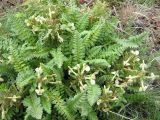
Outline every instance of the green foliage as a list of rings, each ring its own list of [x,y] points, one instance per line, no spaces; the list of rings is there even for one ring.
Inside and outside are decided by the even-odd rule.
[[[98,99],[101,93],[101,90],[99,86],[95,85],[89,85],[88,87],[87,94],[87,98],[90,105],[93,106],[93,105]]]
[[[67,120],[82,119],[97,120],[101,118],[106,120],[109,111],[116,111],[127,104],[131,104],[137,102],[136,96],[139,96],[138,100],[145,101],[145,96],[140,96],[141,92],[146,90],[147,84],[146,86],[145,78],[152,78],[153,74],[150,76],[146,69],[145,62],[140,60],[136,50],[129,51],[133,48],[137,48],[145,39],[148,34],[144,33],[126,38],[120,37],[121,33],[117,32],[118,19],[114,16],[111,15],[108,9],[106,9],[106,4],[98,0],[94,4],[93,6],[79,5],[76,1],[42,0],[33,1],[27,2],[20,8],[20,12],[16,12],[11,14],[7,14],[2,23],[3,29],[0,27],[0,40],[0,51],[0,83],[0,110],[2,119],[16,119],[16,118],[49,120],[52,119],[69,119]]]
[[[41,119],[42,118],[43,110],[43,109],[40,103],[40,98],[38,98],[34,95],[30,95],[32,96],[25,98],[23,102],[24,106],[28,107],[27,108],[27,116],[30,115],[35,118],[37,119]]]

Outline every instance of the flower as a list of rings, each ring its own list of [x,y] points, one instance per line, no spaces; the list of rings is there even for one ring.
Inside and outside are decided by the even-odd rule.
[[[129,58],[125,61],[123,61],[123,65],[125,66],[129,66],[130,65],[129,60],[130,62],[130,58]]]
[[[20,96],[13,95],[13,97],[6,97],[6,98],[10,99],[14,102],[16,102],[18,98],[19,100]]]
[[[100,98],[97,102],[97,105],[99,105],[103,102],[102,101]]]
[[[144,70],[148,67],[147,66],[144,61],[144,59],[142,64],[140,64],[140,69],[141,67],[142,71],[146,71]]]
[[[44,20],[45,21],[47,20],[45,18],[41,16],[37,16],[36,18],[35,16],[35,20],[41,24],[43,24]]]
[[[64,40],[59,34],[57,31],[57,36],[60,43],[62,43]]]
[[[55,14],[55,11],[51,11],[50,7],[49,9],[49,17],[52,18],[52,14]]]
[[[95,85],[95,80],[93,79],[91,80],[90,81],[91,85]]]
[[[131,53],[137,56],[139,55],[139,51],[138,50],[134,51],[132,49]]]
[[[130,76],[126,77],[128,79],[128,83],[132,83],[134,81],[132,80],[138,78],[138,76],[134,76],[128,75]]]
[[[147,91],[145,90],[149,87],[147,86],[141,86],[139,89],[140,92],[145,91]]]
[[[113,101],[114,101],[118,99],[116,96],[111,99]]]
[[[123,61],[123,65],[125,66],[129,66],[131,64],[127,62],[129,61]]]
[[[151,73],[151,76],[147,77],[148,78],[152,78],[150,79],[154,80],[158,77],[160,76],[153,74],[155,73]]]
[[[118,86],[119,86],[119,80],[115,80],[115,85]]]
[[[34,91],[38,94],[36,95],[42,95],[44,93],[44,89],[37,89]]]
[[[72,31],[75,30],[75,26],[74,23],[68,23],[68,25],[71,29]]]
[[[151,76],[152,80],[155,80],[156,76],[155,77],[154,73],[151,73]]]
[[[80,69],[80,64],[78,64],[72,68],[75,70]]]
[[[40,76],[43,72],[42,68],[40,67],[38,68],[35,69],[35,70],[37,74],[38,77],[40,77]]]
[[[42,84],[40,83],[38,83],[38,89],[37,89],[34,91],[38,94],[36,95],[42,95],[44,93],[44,89],[41,89]]]
[[[110,90],[110,87],[106,88],[105,84],[104,86],[104,93],[107,94],[112,94],[113,92],[114,91]]]
[[[144,84],[142,80],[141,82],[141,87],[139,89],[140,92],[145,91],[146,91],[146,90],[148,87],[148,85],[144,86]]]
[[[30,25],[29,20],[26,19],[25,22],[27,26],[30,26],[31,24]]]
[[[4,80],[4,79],[0,77],[0,82],[3,82]]]
[[[85,69],[84,67],[85,71],[89,72],[90,70],[90,66],[86,65],[85,64]]]
[[[32,27],[32,32],[34,33],[38,31],[39,31],[39,27],[38,27],[34,25]]]
[[[119,76],[119,71],[114,71],[110,73],[114,75],[116,76]]]
[[[137,63],[139,61],[141,60],[138,58],[136,58]]]
[[[80,91],[84,91],[83,87],[81,85],[80,87]]]

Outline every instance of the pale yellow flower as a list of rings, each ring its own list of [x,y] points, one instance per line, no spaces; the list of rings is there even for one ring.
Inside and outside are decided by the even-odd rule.
[[[89,72],[90,70],[90,66],[86,65],[85,64],[85,69],[84,67],[85,71]]]
[[[94,79],[93,79],[91,80],[90,81],[91,85],[95,85],[95,83],[96,83]]]
[[[57,31],[57,36],[60,43],[62,43],[64,40],[59,34]]]
[[[125,78],[128,79],[128,83],[132,83],[134,79],[138,78],[140,76],[133,76],[129,75],[129,76]]]
[[[44,21],[45,23],[46,19],[42,16],[38,16],[34,18],[36,19],[35,20],[41,24],[43,24]]]
[[[40,77],[40,76],[43,72],[42,68],[40,67],[38,68],[35,69],[35,70],[37,74],[38,77]]]
[[[140,69],[141,67],[142,71],[145,71],[146,67],[147,69],[147,64],[145,64],[144,59],[142,64],[140,64]]]
[[[140,92],[145,91],[146,91],[146,90],[148,87],[148,85],[145,86],[142,80],[141,82],[141,87],[139,89]]]
[[[130,65],[129,60],[130,62],[131,57],[129,58],[125,61],[123,61],[123,65],[125,66],[129,66]]]
[[[52,18],[52,15],[55,14],[55,11],[51,11],[50,7],[49,9],[49,17]]]
[[[132,49],[131,53],[137,56],[139,55],[139,51],[137,50],[133,51]]]
[[[14,97],[5,97],[9,99],[10,99],[14,102],[18,101],[16,100],[22,97],[14,95],[12,96]]]
[[[42,87],[42,84],[40,83],[38,83],[38,89],[37,89],[34,91],[38,94],[36,95],[42,95],[44,93],[44,89],[40,88]]]

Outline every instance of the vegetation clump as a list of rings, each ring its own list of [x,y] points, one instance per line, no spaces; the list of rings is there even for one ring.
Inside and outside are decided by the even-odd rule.
[[[119,33],[117,28],[119,21],[116,16],[112,16],[110,10],[107,8],[106,3],[98,0],[94,2],[92,6],[80,5],[74,0],[67,1],[51,0],[37,0],[32,2],[26,3],[20,8],[22,12],[17,12],[7,15],[7,17],[1,20],[0,35],[0,91],[0,105],[1,119],[5,119],[9,120],[22,118],[27,120],[38,119],[45,120],[58,119],[69,119],[67,120],[82,119],[96,120],[101,119],[111,119],[110,114],[127,119],[131,119],[135,117],[135,115],[128,115],[128,113],[121,115],[121,111],[123,111],[128,104],[132,105],[139,101],[138,105],[144,104],[150,101],[149,97],[145,95],[145,91],[150,87],[146,79],[152,80],[156,79],[158,76],[147,71],[148,66],[146,62],[139,57],[139,52],[137,49],[147,37],[147,33],[146,32],[136,35],[127,36],[123,37],[121,33]]]

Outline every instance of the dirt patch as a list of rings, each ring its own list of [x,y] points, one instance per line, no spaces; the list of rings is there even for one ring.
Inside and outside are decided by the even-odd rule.
[[[17,5],[15,4],[19,4],[23,2],[23,0],[0,0],[0,16],[3,16],[5,11],[8,9],[13,7]]]

